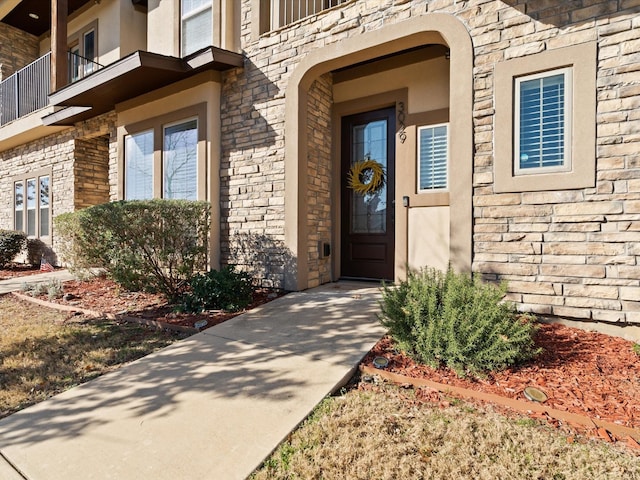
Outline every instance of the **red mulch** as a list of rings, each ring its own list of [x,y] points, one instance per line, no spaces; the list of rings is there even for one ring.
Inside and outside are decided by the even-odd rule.
[[[42,273],[39,266],[33,266],[26,264],[16,263],[12,263],[7,265],[0,269],[0,280],[4,280],[19,277],[27,276]],[[61,268],[56,268],[57,271]]]
[[[206,311],[198,314],[182,313],[174,313],[174,306],[168,305],[163,295],[140,292],[131,292],[124,290],[113,281],[102,277],[99,277],[84,281],[69,281],[63,283],[64,295],[71,294],[72,297],[68,300],[61,298],[50,300],[45,293],[38,298],[64,305],[74,306],[103,313],[120,314],[143,319],[159,321],[174,325],[194,327],[196,322],[203,320],[207,321],[206,328],[219,324],[238,315],[243,312],[230,313],[221,311]],[[264,289],[258,289],[254,294],[253,302],[246,308],[249,310],[280,296],[282,293]]]
[[[406,355],[395,350],[392,341],[388,336],[381,340],[364,359],[365,364],[372,366],[375,356],[383,356],[390,360],[387,370],[410,377],[428,379],[436,382],[523,400],[525,386],[535,386],[544,391],[549,398],[544,404],[556,409],[571,412],[633,428],[640,428],[640,357],[632,350],[633,342],[616,337],[555,324],[541,324],[536,337],[536,344],[545,350],[535,360],[525,365],[488,375],[486,379],[460,378],[451,370],[444,368],[435,369],[419,364]]]

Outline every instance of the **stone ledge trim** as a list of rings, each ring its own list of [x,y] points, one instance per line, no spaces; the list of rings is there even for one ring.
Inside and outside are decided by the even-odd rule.
[[[449,393],[463,398],[498,404],[512,409],[522,413],[544,413],[557,420],[581,425],[591,429],[598,429],[603,428],[621,438],[631,437],[634,441],[640,441],[640,430],[635,429],[570,412],[555,409],[543,405],[472,390],[440,383],[425,379],[409,377],[364,365],[360,365],[360,372],[370,375],[376,375],[388,381],[399,384],[410,384],[416,387],[427,387],[443,393]]]

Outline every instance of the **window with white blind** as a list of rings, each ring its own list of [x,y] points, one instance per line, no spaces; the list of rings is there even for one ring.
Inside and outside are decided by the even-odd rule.
[[[212,0],[181,0],[181,47],[182,55],[185,56],[195,52],[212,44],[213,26],[213,21]]]
[[[206,199],[207,146],[206,103],[201,103],[121,127],[118,132],[119,170],[119,195],[126,200],[142,200],[156,198],[194,200],[202,200]]]
[[[192,119],[187,121],[164,127],[163,152],[163,197],[170,199],[182,199],[195,200],[197,196],[197,163],[198,130],[197,119]]]
[[[448,124],[440,124],[438,125],[418,127],[418,192],[448,189]]]
[[[126,200],[141,200],[153,198],[153,174],[154,142],[154,134],[153,130],[148,130],[142,132],[125,136],[125,170],[124,177],[125,181],[124,192],[124,196]]]
[[[550,171],[568,171],[571,167],[570,162],[571,156],[569,139],[571,112],[571,68],[566,68],[542,73],[515,78],[514,158],[515,156],[515,174],[531,174]]]

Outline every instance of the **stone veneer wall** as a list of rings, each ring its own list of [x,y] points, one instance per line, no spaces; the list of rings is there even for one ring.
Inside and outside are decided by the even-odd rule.
[[[99,136],[91,139],[75,139],[75,160],[74,164],[75,186],[75,210],[109,202],[109,136]]]
[[[252,271],[260,278],[263,286],[284,287],[285,272],[294,268],[293,254],[284,246],[284,100],[283,91],[277,84],[287,68],[274,60],[274,67],[270,67],[269,52],[265,51],[245,63],[244,69],[235,69],[225,73],[221,97],[221,140],[222,150],[220,174],[221,206],[221,260],[223,264],[235,264]],[[253,62],[261,64],[259,68]]]
[[[35,60],[39,57],[39,41],[37,37],[4,23],[0,22],[0,62],[0,81],[6,78]]]
[[[52,168],[51,187],[52,200],[51,211],[52,218],[62,213],[73,211],[76,207],[76,190],[78,181],[86,178],[86,174],[74,167],[76,156],[76,144],[87,147],[87,142],[81,139],[89,139],[107,135],[111,144],[116,144],[115,113],[109,113],[78,124],[74,127],[9,150],[0,153],[0,228],[12,228],[13,176],[48,168]],[[57,242],[54,224],[53,237],[53,249],[55,252]],[[107,152],[115,152],[115,146],[111,146]],[[115,159],[110,158],[110,164],[117,162],[117,155]],[[80,178],[75,177],[78,171],[80,171]],[[116,186],[111,184],[112,190]],[[101,154],[105,151],[101,148]]]
[[[331,117],[332,95],[332,81],[331,74],[325,74],[312,84],[308,98],[308,108],[307,137],[309,141],[307,174],[308,178],[307,203],[308,213],[308,246],[309,288],[331,281],[331,256],[322,256],[322,243],[332,243],[331,193],[332,181],[332,124]]]
[[[474,160],[474,270],[509,281],[512,300],[521,303],[521,309],[538,313],[610,322],[640,322],[640,266],[638,262],[640,231],[640,137],[637,133],[640,126],[640,0],[617,1],[536,2],[513,2],[514,9],[497,2],[469,2],[471,9],[460,13],[465,18],[474,39],[475,55],[474,133],[476,152]],[[590,41],[598,42],[597,104],[597,172],[595,188],[529,193],[495,194],[493,190],[493,145],[501,139],[493,138],[494,112],[493,70],[495,62]]]
[[[284,94],[289,76],[306,52],[409,18],[433,12],[453,14],[468,28],[474,44],[474,160],[474,238],[473,269],[490,277],[510,280],[511,298],[521,303],[523,309],[542,313],[615,322],[640,322],[640,266],[637,261],[640,241],[640,88],[640,0],[577,0],[566,2],[508,0],[354,1],[253,39],[250,24],[257,21],[257,12],[251,10],[252,0],[242,0],[242,47],[247,58],[244,69],[225,74],[222,103],[222,252],[224,261],[244,263],[233,247],[237,234],[262,236],[279,245],[284,239]],[[534,193],[496,194],[493,189],[493,144],[501,140],[494,138],[494,69],[496,62],[589,41],[598,43],[597,114],[597,184],[595,188]],[[319,230],[326,217],[316,216],[321,207],[329,209],[330,197],[320,194],[308,220],[312,232]],[[310,278],[325,280],[321,262],[310,262]],[[322,88],[330,103],[329,88],[321,81],[313,89]],[[276,273],[270,279],[279,287],[284,274]],[[310,258],[315,241],[310,239]]]

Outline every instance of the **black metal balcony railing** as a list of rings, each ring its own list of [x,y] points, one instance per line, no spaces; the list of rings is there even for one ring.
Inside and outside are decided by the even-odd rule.
[[[4,125],[10,122],[44,107],[48,104],[48,95],[50,91],[50,52],[7,78],[0,83],[0,125]]]
[[[314,15],[322,11],[345,3],[350,0],[271,0],[270,8],[271,24],[271,30],[276,29],[290,24],[309,16]]]
[[[92,60],[72,52],[68,52],[69,78],[69,82],[73,83],[102,68],[103,66]]]
[[[48,53],[0,82],[0,126],[27,115],[48,105],[48,97],[50,93],[50,75],[51,53]],[[90,60],[69,51],[69,76],[70,84],[103,67]]]

